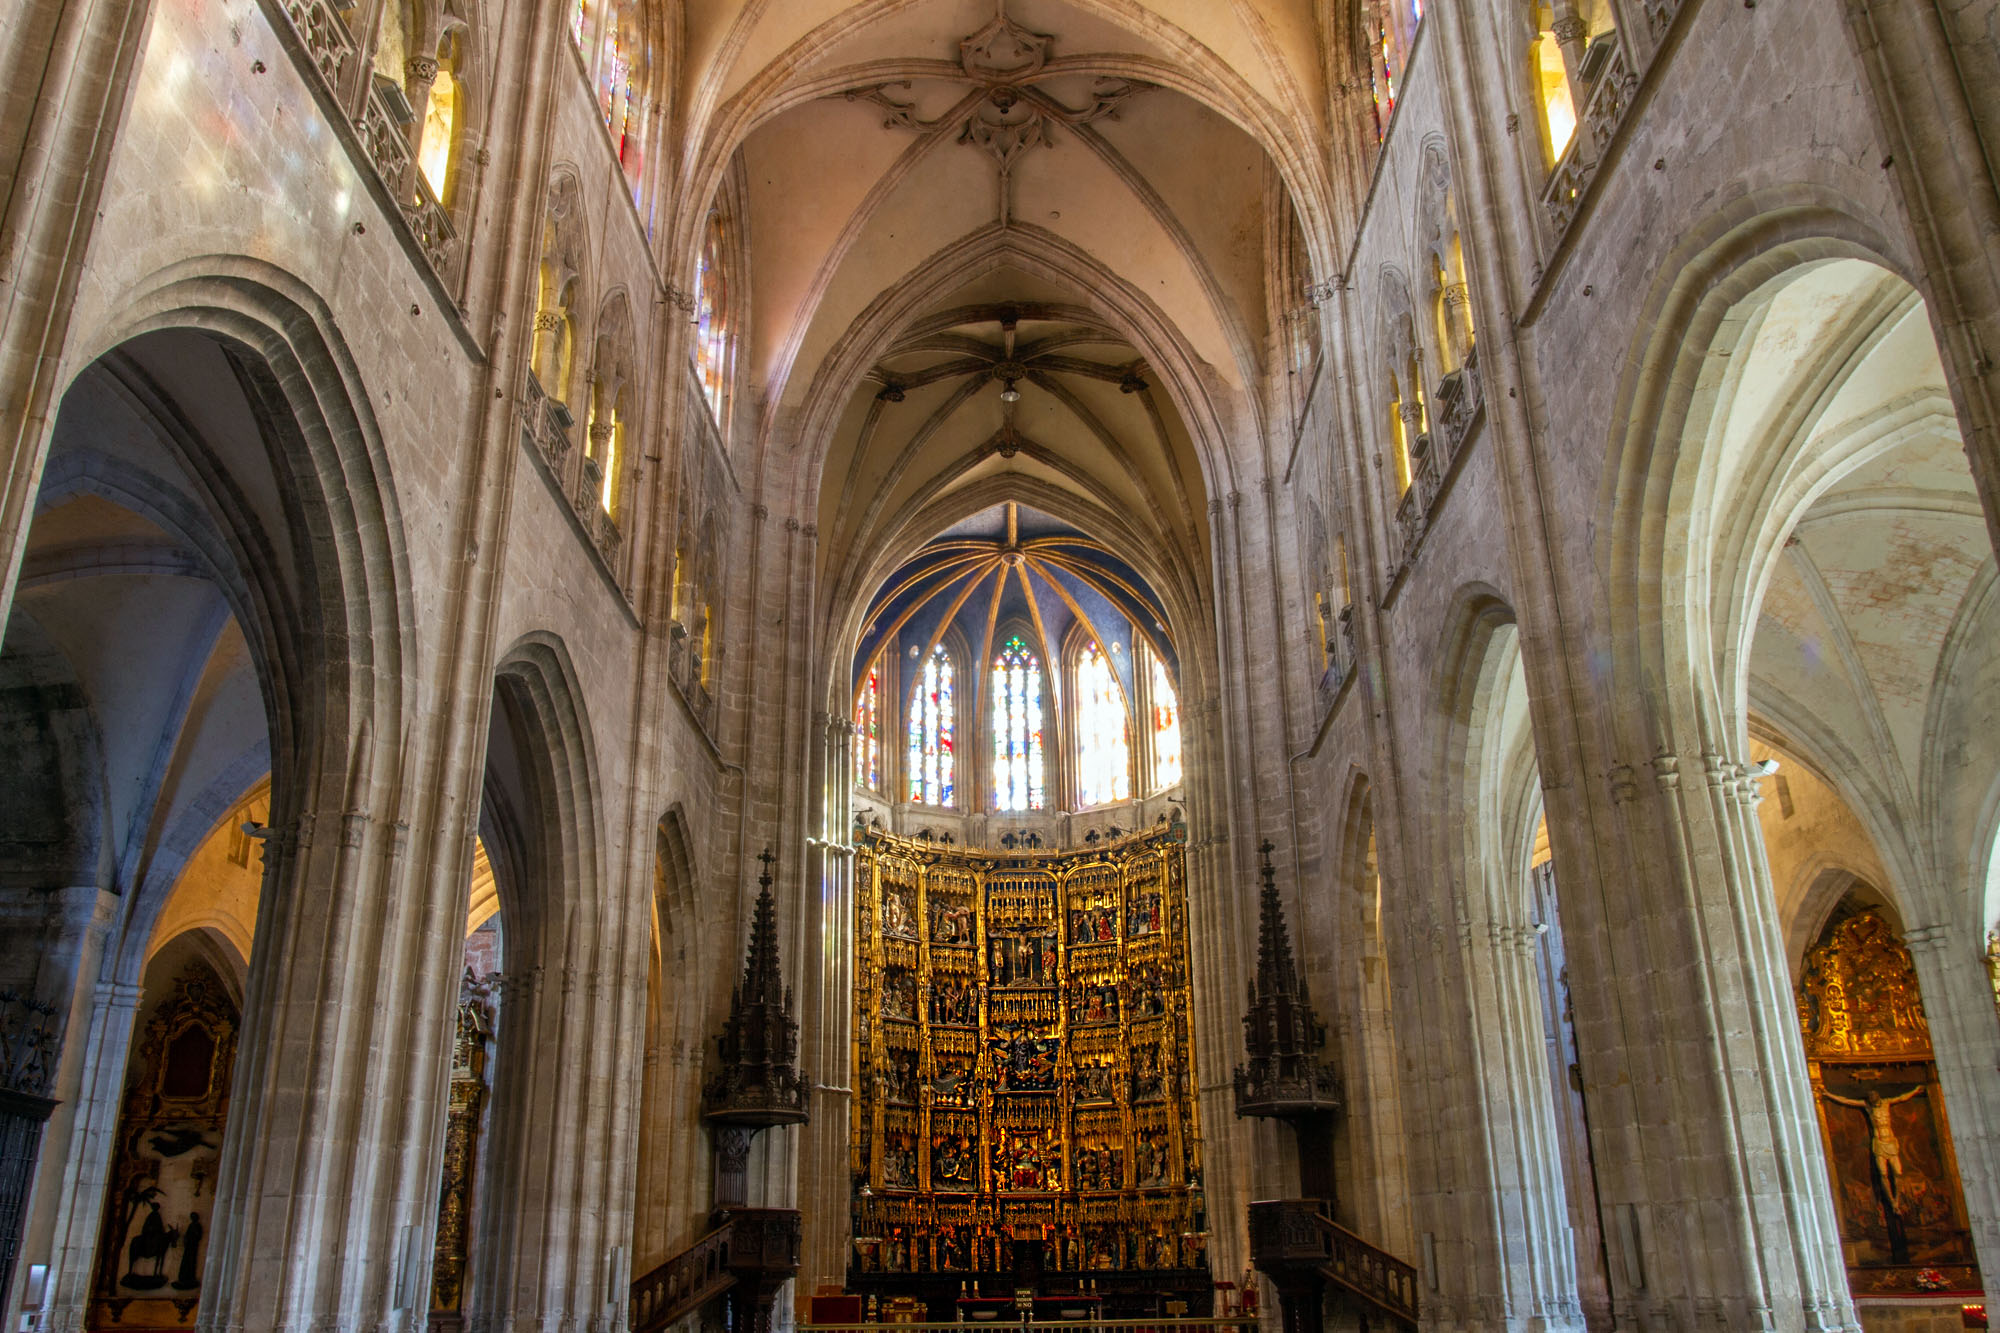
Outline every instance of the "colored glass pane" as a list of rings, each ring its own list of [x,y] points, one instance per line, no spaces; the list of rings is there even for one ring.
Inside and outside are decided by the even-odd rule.
[[[881,790],[880,673],[878,668],[871,668],[858,695],[855,711],[858,768],[863,784],[871,790]]]
[[[1123,695],[1111,662],[1097,643],[1091,642],[1078,659],[1075,696],[1079,803],[1086,807],[1130,798],[1130,758],[1129,729]]]
[[[954,723],[954,669],[950,656],[940,645],[928,660],[912,693],[908,726],[909,794],[912,801],[947,806],[953,802],[955,782]]]
[[[995,809],[1003,811],[1037,810],[1044,808],[1043,684],[1040,663],[1019,635],[1010,638],[993,663],[991,677]]]
[[[1172,786],[1181,780],[1183,770],[1181,737],[1177,694],[1163,662],[1157,657],[1152,657],[1150,666],[1153,721],[1154,771],[1156,790]]]
[[[720,263],[720,229],[711,224],[710,234],[696,269],[695,356],[696,366],[705,396],[719,420],[722,408],[728,345],[726,290]]]

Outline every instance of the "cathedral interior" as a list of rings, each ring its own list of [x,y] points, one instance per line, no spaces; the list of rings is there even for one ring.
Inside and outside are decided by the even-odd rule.
[[[1987,1326],[1983,1275],[2000,1262],[2000,0],[6,0],[0,40],[0,794],[0,1327],[11,1333],[703,1333],[987,1322],[1153,1330],[1918,1333]]]

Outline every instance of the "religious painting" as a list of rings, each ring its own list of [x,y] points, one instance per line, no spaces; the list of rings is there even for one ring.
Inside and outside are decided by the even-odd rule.
[[[917,1154],[914,1135],[906,1129],[885,1134],[882,1157],[882,1183],[886,1189],[913,1190],[918,1187]]]
[[[882,898],[882,929],[885,936],[894,938],[917,939],[916,917],[913,888],[901,883],[884,883]]]
[[[1936,1110],[1939,1098],[1926,1063],[1823,1067],[1820,1087],[1821,1104],[1843,1241],[1850,1268],[1962,1266],[1974,1262],[1967,1233],[1958,1225],[1956,1187]]]
[[[1055,1088],[1058,1076],[1058,1040],[1054,1036],[1023,1031],[1016,1029],[994,1036],[993,1047],[998,1091],[1045,1091]]]
[[[917,1016],[917,980],[915,972],[907,968],[893,967],[885,970],[882,980],[881,1016],[887,1019],[914,1020]]]
[[[1107,903],[1072,909],[1070,921],[1070,938],[1072,945],[1114,944],[1118,937],[1118,920],[1115,908]]]
[[[997,986],[1042,986],[1056,984],[1057,938],[1051,934],[1024,936],[1002,935],[989,939],[991,983]]]
[[[885,1066],[883,1076],[887,1102],[894,1104],[913,1105],[918,1102],[919,1078],[919,1054],[914,1050],[901,1050],[891,1052]]]
[[[936,1108],[973,1107],[977,1105],[978,1084],[976,1078],[977,1051],[971,1045],[946,1047],[941,1044],[933,1048],[934,1072],[929,1085],[932,1106]],[[956,1035],[971,1039],[975,1034],[969,1032]]]
[[[1060,1146],[1055,1132],[1047,1130],[1003,1130],[999,1134],[993,1167],[996,1190],[1003,1193],[1018,1192],[1040,1192],[1055,1188],[1060,1172]]]
[[[947,1125],[933,1134],[930,1151],[931,1188],[943,1192],[973,1190],[976,1186],[978,1160],[977,1123],[967,1127]]]
[[[1138,1188],[1161,1188],[1171,1184],[1172,1145],[1170,1135],[1164,1124],[1156,1124],[1137,1126],[1134,1136],[1133,1153],[1135,1167],[1133,1182]]]
[[[200,1294],[236,1042],[236,1013],[218,978],[204,963],[191,963],[156,1010],[133,1053],[134,1076],[128,1087],[106,1200],[104,1230],[90,1316],[91,1327],[187,1328],[194,1325]]]
[[[1128,934],[1135,939],[1159,934],[1163,928],[1161,897],[1157,889],[1134,895],[1129,915]]]
[[[947,975],[933,977],[929,1005],[929,1019],[934,1026],[976,1026],[978,1014],[977,988],[970,978]]]
[[[1850,1285],[1857,1296],[1976,1291],[1980,1283],[1916,978],[1906,948],[1878,912],[1870,909],[1838,914],[1806,957],[1799,988],[1799,1005]]]
[[[972,909],[969,903],[934,897],[930,903],[931,928],[929,941],[935,946],[971,946],[974,942]]]
[[[1117,1024],[1120,1014],[1119,991],[1115,984],[1080,984],[1072,988],[1069,1020],[1072,1026]]]

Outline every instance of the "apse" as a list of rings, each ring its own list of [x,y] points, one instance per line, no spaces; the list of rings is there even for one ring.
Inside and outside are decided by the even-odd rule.
[[[981,845],[1081,845],[1164,819],[1184,780],[1180,731],[1179,656],[1168,632],[1167,607],[1143,576],[1109,546],[1034,507],[1008,500],[953,525],[922,546],[887,576],[868,604],[853,661],[856,737],[853,775],[860,823]]]

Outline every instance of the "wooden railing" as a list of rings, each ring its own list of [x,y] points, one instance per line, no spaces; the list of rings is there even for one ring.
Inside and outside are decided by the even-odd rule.
[[[1315,1333],[1319,1327],[1319,1290],[1330,1281],[1341,1294],[1411,1329],[1416,1329],[1420,1312],[1415,1268],[1342,1227],[1326,1215],[1324,1202],[1314,1198],[1253,1202],[1249,1211],[1251,1249],[1255,1266],[1273,1279],[1286,1306],[1285,1327]]]
[[[726,1294],[738,1308],[728,1323],[729,1328],[759,1333],[770,1328],[773,1299],[782,1283],[797,1274],[801,1216],[795,1209],[733,1208],[718,1227],[631,1284],[629,1322],[632,1333],[658,1333]]]
[[[635,1333],[657,1333],[729,1291],[738,1281],[728,1266],[734,1223],[733,1218],[632,1283],[630,1299],[630,1326]]]

